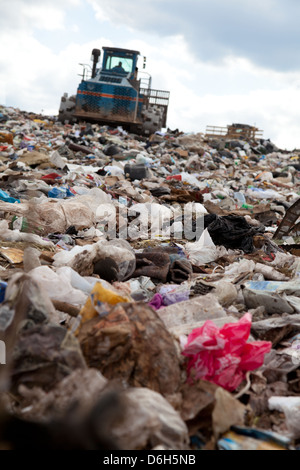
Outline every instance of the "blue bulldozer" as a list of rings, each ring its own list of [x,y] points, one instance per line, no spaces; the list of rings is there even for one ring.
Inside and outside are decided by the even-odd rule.
[[[152,89],[151,84],[151,76],[144,71],[146,60],[144,56],[143,69],[140,73],[137,65],[140,52],[133,50],[103,46],[102,51],[102,66],[98,68],[101,52],[98,48],[92,50],[92,67],[83,63],[82,80],[78,87],[76,95],[69,96],[66,92],[61,99],[58,118],[62,122],[78,122],[82,121],[95,122],[112,126],[121,126],[125,129],[140,135],[149,135],[166,127],[169,98],[170,92]]]

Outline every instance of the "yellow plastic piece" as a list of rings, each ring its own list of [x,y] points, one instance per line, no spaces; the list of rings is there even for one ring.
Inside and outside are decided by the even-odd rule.
[[[103,287],[101,283],[97,282],[94,287],[86,303],[82,308],[80,312],[81,320],[81,324],[97,316],[98,314],[97,310],[93,307],[99,302],[107,303],[111,305],[115,305],[119,303],[126,302],[130,302],[130,299],[128,297],[124,297],[119,295],[114,292]]]

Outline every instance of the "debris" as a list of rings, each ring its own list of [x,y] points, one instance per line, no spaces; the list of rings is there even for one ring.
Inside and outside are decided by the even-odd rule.
[[[106,378],[121,378],[133,386],[145,386],[164,395],[171,395],[177,391],[180,385],[179,355],[171,335],[164,326],[157,314],[149,307],[142,303],[120,304],[106,312],[102,318],[94,318],[84,323],[80,329],[78,337],[83,353],[88,365],[101,371]]]
[[[286,313],[290,314],[295,313],[300,313],[300,283],[298,279],[287,282],[265,281],[250,281],[245,283],[243,291],[245,302],[248,308],[255,308],[263,305],[269,314],[276,313]]]
[[[153,449],[156,445],[164,445],[167,449],[178,450],[189,450],[188,430],[186,425],[180,416],[161,394],[146,388],[135,387],[127,390],[124,394],[126,406],[121,422],[112,428],[112,434],[120,444],[121,448],[132,450],[139,450],[147,448]]]
[[[1,348],[4,342],[6,367],[0,367],[1,412],[6,419],[0,419],[0,447],[5,439],[13,449],[23,440],[29,449],[33,441],[37,448],[51,448],[159,450],[294,448],[300,436],[296,421],[298,404],[292,403],[300,395],[299,314],[300,262],[298,211],[300,190],[299,151],[283,151],[257,133],[251,126],[233,125],[218,133],[185,134],[176,129],[144,136],[98,123],[60,123],[56,118],[36,115],[0,105],[0,363],[4,361]],[[13,439],[8,433],[9,425],[16,431]],[[26,440],[20,426],[29,429]]]

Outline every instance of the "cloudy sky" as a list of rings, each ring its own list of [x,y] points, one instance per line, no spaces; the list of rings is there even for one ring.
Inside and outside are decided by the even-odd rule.
[[[61,95],[65,92],[74,94],[80,79],[81,67],[78,63],[90,63],[91,49],[106,46],[122,47],[138,50],[147,57],[147,70],[152,76],[152,88],[171,91],[168,119],[168,126],[172,129],[178,128],[184,132],[205,132],[207,124],[225,126],[232,123],[243,123],[257,126],[264,131],[264,137],[271,140],[282,149],[300,148],[300,27],[300,0],[71,0],[0,0],[0,103],[29,111],[57,114]]]

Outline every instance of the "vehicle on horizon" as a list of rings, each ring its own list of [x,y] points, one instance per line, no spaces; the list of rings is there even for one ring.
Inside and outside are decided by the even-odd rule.
[[[70,96],[66,93],[62,96],[58,116],[59,121],[77,122],[81,121],[96,122],[113,126],[121,126],[131,132],[143,135],[149,135],[166,127],[167,123],[167,115],[170,92],[152,89],[152,80],[150,75],[144,71],[139,72],[137,64],[140,52],[133,50],[110,47],[102,47],[103,52],[102,67],[96,68],[102,53],[99,49],[92,49],[92,67],[82,63],[83,68],[82,79],[78,87],[76,95]],[[146,63],[145,56],[142,64],[144,70]]]

